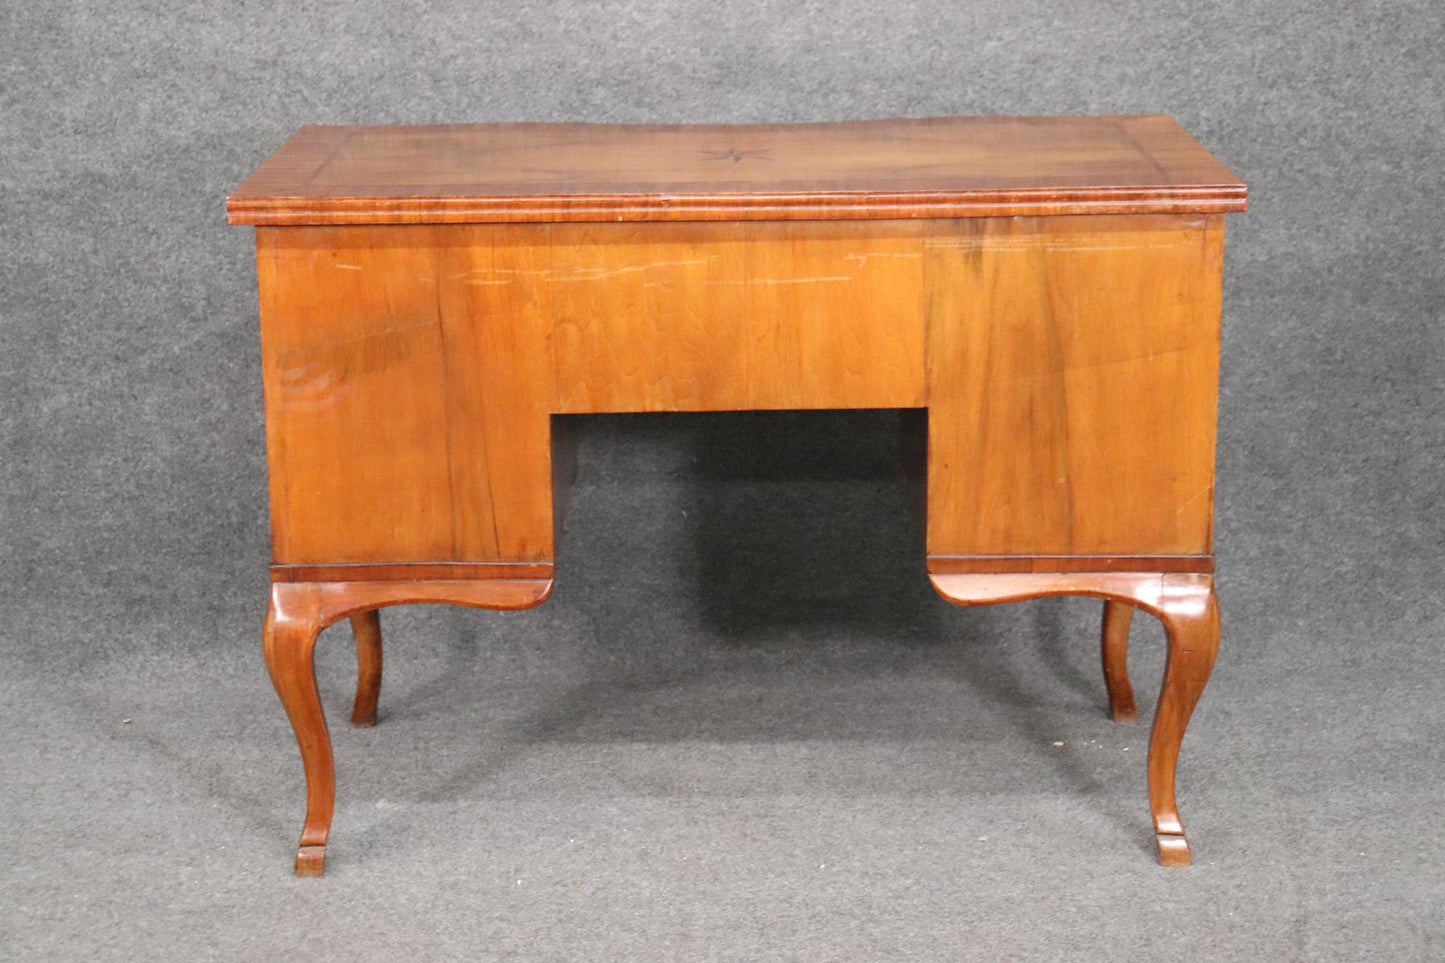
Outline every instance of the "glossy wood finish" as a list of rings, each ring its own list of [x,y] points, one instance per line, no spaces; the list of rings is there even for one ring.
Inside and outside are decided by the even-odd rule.
[[[356,710],[374,716],[374,699],[369,707],[362,702],[362,689],[380,685],[380,634],[375,609],[406,603],[447,603],[501,610],[516,610],[538,606],[551,594],[551,580],[512,579],[508,580],[464,581],[273,583],[263,633],[263,653],[272,680],[293,727],[301,753],[307,793],[306,815],[295,866],[297,876],[318,876],[324,873],[324,857],[334,810],[335,780],[330,739],[315,680],[313,656],[317,636],[323,628],[345,617],[360,616],[353,626],[363,666]],[[362,650],[375,641],[375,676]]]
[[[298,871],[320,872],[332,805],[330,748],[309,668],[319,626],[352,616],[359,663],[355,722],[374,722],[382,661],[377,607],[419,600],[513,609],[539,603],[549,590],[572,461],[565,415],[599,412],[888,407],[927,408],[927,568],[942,593],[964,604],[1078,591],[1108,599],[1101,649],[1114,717],[1134,711],[1125,667],[1130,606],[1154,612],[1170,626],[1171,662],[1151,750],[1151,798],[1163,860],[1188,859],[1173,800],[1173,758],[1218,639],[1210,582],[1223,215],[1244,206],[1244,186],[1169,118],[958,118],[766,127],[641,127],[558,125],[303,129],[228,200],[231,221],[256,227],[275,581],[266,657],[299,738],[308,779],[308,814]]]
[[[502,124],[429,127],[306,127],[285,144],[229,197],[228,218],[238,224],[396,223],[880,219],[1119,213],[1205,213],[1244,210],[1245,186],[1168,116],[1121,117],[972,117],[781,125],[640,126],[571,124]]]
[[[1085,566],[1207,570],[1212,564],[1212,489],[1222,231],[1218,216],[1151,215],[838,223],[466,225],[262,229],[258,232],[274,558],[284,566],[395,563],[547,563],[554,556],[551,413],[782,408],[929,407],[928,552],[957,566],[974,556],[985,570]]]
[[[1212,577],[1198,574],[1100,573],[1055,574],[931,575],[931,581],[940,595],[960,605],[990,604],[1059,595],[1090,596],[1143,609],[1161,618],[1169,638],[1168,657],[1151,736],[1148,763],[1148,788],[1160,860],[1164,865],[1181,866],[1190,863],[1190,850],[1177,809],[1175,782],[1179,752],[1186,727],[1211,672],[1219,646],[1220,624]]]
[[[263,653],[270,677],[291,723],[301,751],[306,787],[306,814],[295,864],[296,876],[320,876],[324,871],[324,856],[334,809],[335,787],[334,769],[329,736],[315,680],[313,657],[317,637],[324,624],[321,614],[319,592],[312,586],[297,586],[279,582],[273,586],[263,630]]]

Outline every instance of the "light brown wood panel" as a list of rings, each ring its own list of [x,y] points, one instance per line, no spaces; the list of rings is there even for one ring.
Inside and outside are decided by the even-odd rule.
[[[957,220],[948,235],[928,240],[929,335],[928,394],[930,425],[928,545],[929,555],[1194,555],[1210,553],[1223,225],[1218,215],[1145,215]]]
[[[552,226],[551,272],[548,279],[553,307],[559,412],[722,410],[748,408],[744,226],[736,224],[579,224]]]
[[[1009,554],[1005,555],[927,555],[926,568],[930,574],[991,574],[1032,573],[1045,574],[1106,572],[1177,572],[1211,574],[1215,571],[1215,558],[1210,555],[1056,555]]]
[[[546,290],[535,268],[541,227],[481,225],[257,229],[257,240],[270,470],[274,561],[281,564],[431,561],[532,561],[552,558],[548,412],[553,404]]]
[[[748,225],[747,271],[748,401],[752,408],[870,408],[922,406],[924,399],[924,256],[922,240],[930,221],[882,221],[860,223],[782,222]]]
[[[436,255],[427,232],[389,233],[375,229],[257,229],[257,251],[270,466],[273,551],[275,562],[346,562],[384,559],[449,559],[454,557],[443,325],[436,304]]]
[[[544,225],[471,225],[428,229],[446,240],[439,248],[437,307],[444,321],[451,485],[455,539],[453,557],[458,559],[545,560],[553,559],[550,415],[556,404],[553,372],[551,287],[545,283],[550,266]]]
[[[755,408],[913,407],[923,405],[923,237],[929,222],[887,222],[840,225],[824,222],[734,224],[554,225],[550,285],[554,310],[558,403],[561,412],[724,410]]]

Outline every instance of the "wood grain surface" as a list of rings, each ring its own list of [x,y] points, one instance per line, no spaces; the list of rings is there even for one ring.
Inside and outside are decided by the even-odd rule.
[[[553,556],[549,415],[555,409],[551,327],[536,259],[546,256],[545,226],[464,225],[447,227],[259,228],[257,240],[274,561],[280,564],[481,561],[550,561]]]
[[[351,725],[364,728],[376,725],[383,666],[383,649],[379,613],[375,609],[351,615],[350,620],[358,662],[358,679],[351,717]]]
[[[1137,709],[1128,673],[1127,657],[1130,627],[1134,607],[1124,602],[1110,600],[1105,602],[1101,630],[1101,661],[1113,719],[1122,722],[1132,722],[1137,718]]]
[[[929,555],[926,559],[927,572],[934,574],[1116,572],[1192,572],[1209,574],[1215,571],[1215,558],[1210,555],[1063,555],[1016,554],[1012,555]]]
[[[1222,215],[1150,215],[954,220],[949,234],[928,240],[928,404],[929,408],[928,551],[931,556],[1000,555],[1211,555],[1212,509],[1223,232]]]
[[[521,123],[414,127],[303,127],[228,197],[228,219],[237,224],[413,223],[531,221],[878,219],[1105,213],[1201,213],[1243,210],[1246,187],[1167,115],[1112,117],[958,117],[780,125],[659,126]]]
[[[294,579],[349,564],[545,563],[555,557],[551,415],[562,413],[925,406],[929,409],[928,550],[935,571],[1211,570],[1214,430],[1223,239],[1220,215],[1110,215],[1036,218],[839,222],[365,226],[257,229],[276,578]]]
[[[916,407],[924,404],[923,237],[937,222],[882,222],[854,224],[808,223],[558,225],[550,229],[552,267],[548,280],[556,352],[557,410],[565,413],[830,408]]]

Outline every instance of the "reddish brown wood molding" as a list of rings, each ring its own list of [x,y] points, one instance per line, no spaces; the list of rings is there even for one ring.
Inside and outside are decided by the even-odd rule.
[[[1194,572],[1211,574],[1216,566],[1213,555],[1040,555],[1015,554],[1011,555],[930,555],[927,559],[927,571],[932,574],[1102,572]]]
[[[1188,721],[1209,677],[1219,647],[1220,623],[1212,576],[1198,574],[1078,573],[1050,574],[932,575],[932,584],[944,598],[961,605],[990,604],[1059,595],[1091,596],[1147,610],[1162,620],[1170,640],[1166,668],[1151,735],[1148,763],[1149,795],[1161,864],[1173,866],[1188,865],[1191,856],[1175,798],[1175,778],[1180,747]],[[1118,633],[1127,629],[1117,613],[1106,616],[1105,643],[1107,665],[1110,647],[1118,647]],[[1111,687],[1111,701],[1121,693]]]
[[[313,657],[316,640],[321,628],[351,616],[362,666],[353,721],[360,715],[362,725],[375,718],[375,693],[380,683],[380,634],[375,609],[386,606],[417,602],[446,603],[509,611],[533,607],[546,600],[552,590],[552,581],[513,579],[481,581],[273,583],[263,631],[263,651],[268,671],[292,725],[301,752],[307,792],[306,815],[296,861],[296,876],[323,875],[325,851],[334,809],[335,779],[330,739],[315,680]]]
[[[554,570],[552,562],[385,562],[379,563],[327,564],[276,564],[271,566],[271,579],[275,582],[341,582],[463,580],[522,579],[552,579]]]
[[[894,219],[1126,213],[1218,213],[1245,209],[1245,186],[1168,116],[1110,117],[954,117],[812,124],[655,126],[586,124],[494,124],[423,127],[304,127],[227,198],[230,223],[272,225],[496,222]]]

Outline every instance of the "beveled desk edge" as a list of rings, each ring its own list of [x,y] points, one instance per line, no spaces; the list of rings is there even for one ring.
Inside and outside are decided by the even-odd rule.
[[[227,203],[227,221],[233,225],[284,226],[367,224],[795,220],[869,220],[1105,214],[1239,213],[1248,207],[1245,187],[1225,184],[1199,188],[1121,188],[981,190],[964,193],[908,192],[862,195],[850,192],[777,194],[718,194],[534,195],[512,198],[318,196],[254,198],[231,196]]]

